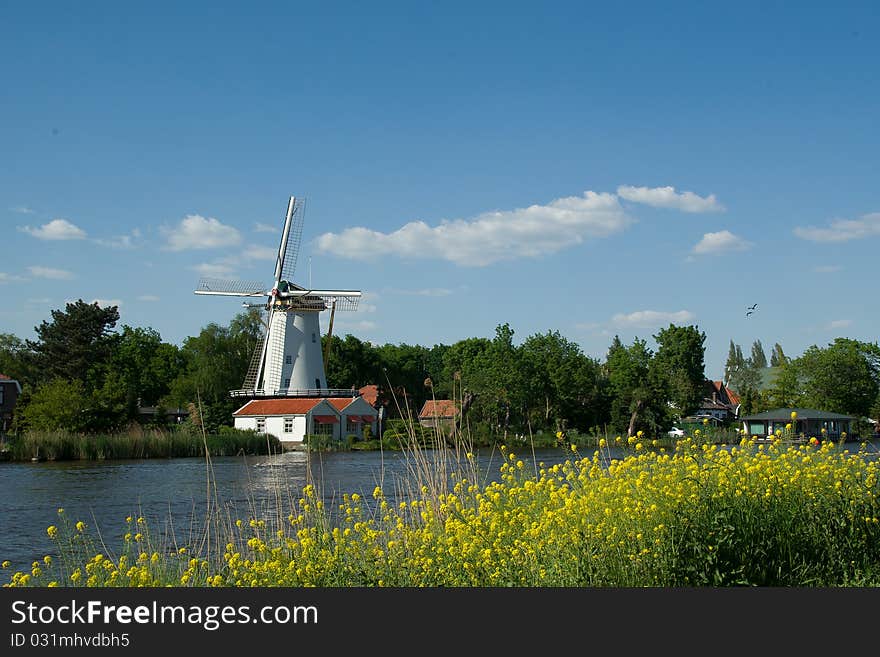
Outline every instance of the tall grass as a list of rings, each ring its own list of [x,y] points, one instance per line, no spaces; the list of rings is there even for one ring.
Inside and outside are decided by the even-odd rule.
[[[82,460],[198,457],[203,455],[206,446],[211,456],[232,456],[240,454],[268,454],[270,449],[277,451],[279,443],[276,438],[266,436],[252,432],[230,430],[222,433],[205,436],[184,431],[141,427],[136,425],[123,432],[112,434],[83,434],[66,431],[30,431],[21,436],[10,439],[4,444],[8,459],[15,461],[46,460]]]
[[[778,441],[765,445],[743,439],[738,446],[724,447],[687,438],[668,449],[628,440],[624,458],[612,458],[607,439],[601,439],[591,456],[570,445],[570,458],[559,464],[527,466],[521,456],[502,446],[503,463],[496,480],[479,471],[464,430],[451,440],[437,430],[437,444],[426,447],[414,428],[404,448],[407,460],[407,476],[391,482],[379,471],[372,497],[348,492],[330,501],[311,479],[301,491],[285,490],[280,484],[271,509],[252,508],[250,517],[236,517],[213,486],[209,454],[205,449],[207,514],[184,542],[153,530],[140,518],[126,518],[127,533],[122,545],[111,550],[61,511],[57,524],[47,529],[57,542],[59,556],[10,576],[10,585],[115,586],[585,586],[604,587],[665,586],[880,586],[880,491],[877,456],[866,443],[853,453],[839,443],[791,445]]]

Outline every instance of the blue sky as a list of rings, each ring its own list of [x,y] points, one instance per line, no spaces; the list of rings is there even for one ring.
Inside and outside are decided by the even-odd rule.
[[[151,327],[176,344],[211,322],[226,324],[241,308],[238,300],[193,295],[202,274],[269,282],[289,195],[308,199],[295,281],[306,286],[362,290],[358,312],[336,314],[333,331],[378,343],[449,344],[466,337],[493,336],[496,325],[508,322],[518,340],[554,329],[602,359],[613,336],[647,339],[670,323],[697,325],[706,335],[706,375],[720,379],[730,339],[748,351],[754,339],[794,356],[841,336],[877,341],[880,311],[875,299],[880,243],[880,84],[880,11],[874,3],[464,3],[7,3],[0,13],[0,309],[0,329],[27,339],[52,310],[78,298],[120,304],[121,324]]]

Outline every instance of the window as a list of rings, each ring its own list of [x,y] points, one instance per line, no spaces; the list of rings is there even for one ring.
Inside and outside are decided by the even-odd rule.
[[[354,422],[349,418],[346,423],[346,432],[350,434],[360,434],[359,428],[360,430],[361,423],[357,422]]]
[[[290,378],[286,378],[285,381],[284,385],[285,389],[289,388],[290,386]]]
[[[256,420],[256,431],[259,433],[265,433],[265,417],[257,417]]]
[[[314,432],[316,435],[320,435],[333,436],[333,423],[324,423],[314,422]]]
[[[285,363],[288,364],[292,364],[292,355],[286,355],[285,359]]]
[[[314,332],[312,332],[312,343],[316,343],[316,333]]]
[[[284,421],[283,429],[284,433],[292,433],[293,431],[294,419],[286,417]]]
[[[321,383],[319,378],[316,378],[316,389],[321,389]]]
[[[5,391],[4,387],[0,386],[0,406],[2,406],[4,402],[5,398]]]

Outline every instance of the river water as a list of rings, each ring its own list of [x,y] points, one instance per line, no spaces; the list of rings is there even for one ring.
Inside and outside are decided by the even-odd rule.
[[[319,453],[289,452],[273,456],[244,457],[192,458],[24,463],[0,463],[0,560],[10,560],[10,569],[23,570],[47,554],[55,556],[55,546],[46,533],[47,526],[58,524],[58,509],[62,507],[68,520],[85,522],[94,536],[99,531],[110,553],[121,547],[127,516],[144,517],[149,528],[184,545],[197,535],[205,517],[209,496],[225,518],[246,520],[282,511],[283,517],[296,508],[304,486],[310,482],[323,497],[328,509],[335,508],[343,494],[358,493],[371,503],[373,490],[379,485],[391,503],[407,496],[418,473],[427,473],[434,468],[425,463],[446,464],[442,471],[470,472],[468,479],[482,483],[497,479],[504,456],[497,450],[478,451],[473,468],[455,466],[455,454],[426,452],[421,457],[405,452],[360,451]],[[517,457],[533,468],[536,462],[550,465],[572,458],[572,453],[561,449],[531,450],[525,447]],[[6,581],[7,572],[0,574],[0,580]]]

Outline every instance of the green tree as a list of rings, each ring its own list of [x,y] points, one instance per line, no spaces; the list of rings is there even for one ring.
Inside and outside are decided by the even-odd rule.
[[[180,351],[184,364],[183,370],[169,386],[169,392],[160,401],[162,406],[185,408],[192,404],[197,406],[201,403],[202,423],[206,431],[214,432],[222,425],[231,425],[233,412],[242,402],[229,396],[229,391],[240,388],[262,333],[262,325],[258,310],[250,309],[239,314],[225,327],[212,322],[201,330],[198,336],[185,338]]]
[[[585,355],[577,344],[565,338],[557,331],[549,331],[545,334],[536,334],[528,337],[521,346],[520,376],[525,389],[526,410],[532,427],[550,429],[557,426],[581,427],[586,430],[607,420],[600,407],[602,388],[599,362]]]
[[[653,336],[658,345],[654,366],[657,378],[664,383],[667,391],[667,400],[679,416],[688,416],[697,409],[703,397],[706,383],[704,359],[706,334],[694,326],[678,326],[671,324]]]
[[[747,363],[743,355],[741,347],[731,340],[727,359],[724,372],[724,384],[733,390],[741,391],[743,373],[747,367]]]
[[[87,432],[91,425],[91,416],[90,397],[83,382],[78,379],[68,380],[57,378],[40,384],[34,391],[28,403],[21,413],[21,418],[18,425],[20,429],[44,431],[66,430],[72,432]]]
[[[169,392],[171,383],[184,370],[185,360],[177,347],[163,342],[159,333],[151,328],[135,328],[124,324],[110,361],[109,371],[113,376],[115,385],[124,389],[125,405],[131,418],[133,417],[139,401],[141,406],[155,406]]]
[[[859,417],[868,415],[880,391],[880,347],[875,343],[868,343],[846,338],[837,338],[825,348],[820,348],[813,344],[796,362],[802,378],[805,404],[821,410],[849,414]]]
[[[642,430],[655,434],[671,425],[670,409],[666,403],[666,392],[656,377],[657,369],[652,367],[653,353],[647,346],[646,340],[636,338],[630,346],[624,346],[616,335],[607,354],[606,365],[611,403],[610,413],[612,429],[622,431],[629,435],[635,435],[637,431]]]
[[[758,339],[753,342],[749,362],[750,367],[757,369],[762,369],[768,366],[767,358],[760,340]]]
[[[775,343],[773,349],[771,353],[770,364],[771,367],[780,367],[787,363],[789,359],[785,355],[781,346],[779,343]]]
[[[369,384],[378,383],[380,379],[379,355],[370,344],[362,341],[349,333],[343,338],[334,335],[329,338],[330,342],[329,356],[324,364],[328,385],[332,388],[352,388],[357,389]],[[324,335],[323,342],[323,349],[327,347],[328,338]]]
[[[802,387],[800,379],[798,363],[784,359],[776,368],[776,374],[771,385],[766,392],[768,406],[778,408],[795,407],[801,405],[802,393]]]
[[[35,383],[33,360],[25,342],[13,334],[7,333],[0,333],[0,372],[18,381],[22,384]]]
[[[27,346],[34,354],[35,362],[41,380],[59,378],[87,382],[91,374],[105,365],[110,357],[116,342],[116,336],[112,331],[119,319],[119,312],[116,306],[102,308],[97,302],[89,304],[81,300],[66,304],[65,310],[51,310],[52,321],[45,320],[35,328],[38,340],[27,340]]]

